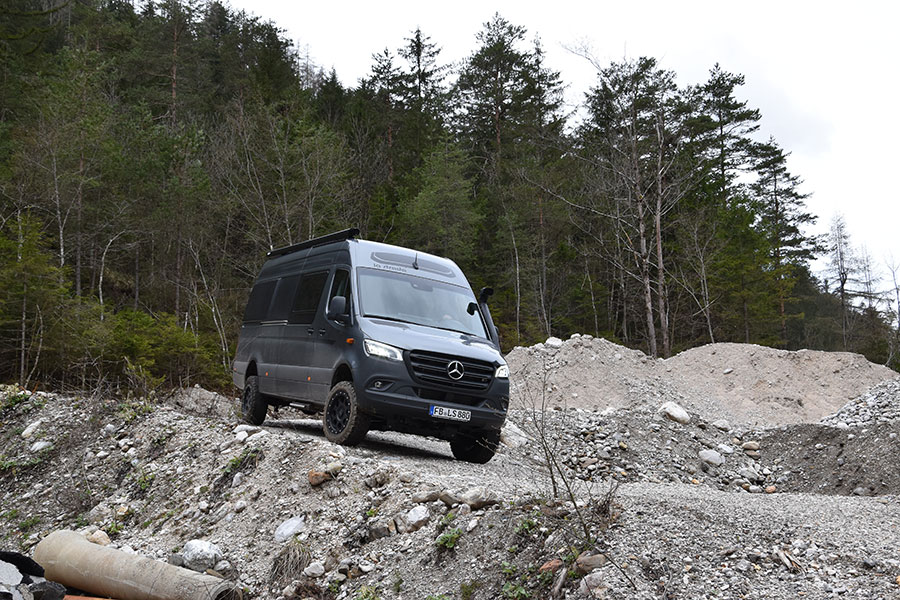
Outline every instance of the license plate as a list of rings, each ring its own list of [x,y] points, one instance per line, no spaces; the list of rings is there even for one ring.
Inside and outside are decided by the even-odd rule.
[[[432,417],[451,420],[468,422],[471,418],[471,411],[456,409],[442,406],[432,405],[430,407],[430,414]]]

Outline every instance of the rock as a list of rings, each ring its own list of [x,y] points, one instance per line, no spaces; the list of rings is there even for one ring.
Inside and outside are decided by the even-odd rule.
[[[754,568],[753,564],[749,561],[745,559],[739,559],[733,568],[739,572],[744,573],[753,572]]]
[[[489,505],[497,504],[499,501],[495,493],[489,491],[483,487],[477,487],[469,489],[462,493],[460,500],[470,506],[473,510],[477,510]]]
[[[730,424],[727,420],[723,419],[719,419],[711,423],[713,427],[722,431],[726,432],[730,430]]]
[[[226,560],[221,560],[214,565],[213,571],[221,574],[224,573],[228,573],[233,568],[230,562]]]
[[[444,503],[447,507],[451,507],[458,504],[462,501],[460,497],[446,490],[444,490],[439,493],[438,498],[440,501]]]
[[[732,368],[727,368],[723,370],[723,375],[727,375],[732,373],[735,370]]]
[[[241,431],[237,433],[235,438],[238,443],[242,443],[246,441],[250,434],[246,431]]]
[[[604,592],[607,588],[607,586],[603,585],[603,579],[602,574],[598,572],[599,573],[590,573],[583,578],[579,586],[579,591],[581,597],[600,598],[604,597]]]
[[[310,470],[308,473],[308,479],[309,483],[312,487],[316,487],[321,485],[327,481],[331,479],[331,475],[326,472],[314,470]]]
[[[719,444],[716,449],[720,453],[724,455],[730,455],[734,453],[734,448],[727,444]]]
[[[292,538],[305,529],[305,516],[296,516],[282,522],[276,529],[274,536],[277,543],[282,543]]]
[[[170,553],[167,559],[168,564],[180,567],[184,566],[184,561],[183,556],[179,553]]]
[[[236,434],[242,433],[246,433],[250,435],[257,432],[261,430],[259,427],[247,424],[239,424],[234,428],[233,432]]]
[[[559,338],[551,336],[546,340],[544,344],[549,347],[554,348],[561,348],[564,342]]]
[[[513,449],[521,447],[528,443],[528,436],[514,423],[510,420],[507,420],[501,431],[501,442],[508,447]]]
[[[770,485],[765,488],[765,493],[770,494],[774,493],[778,490],[777,489],[775,485]]]
[[[308,577],[312,577],[315,578],[320,577],[326,573],[324,564],[320,561],[316,561],[311,563],[304,569],[303,574]]]
[[[56,582],[46,581],[34,582],[27,587],[35,600],[64,600],[67,590],[64,586]]]
[[[375,564],[369,561],[363,560],[359,563],[358,567],[361,573],[365,574],[369,573],[375,569]]]
[[[430,518],[430,513],[427,506],[421,504],[416,506],[406,513],[400,516],[395,519],[396,529],[401,533],[406,533],[415,531],[426,525]]]
[[[396,526],[393,519],[385,518],[381,518],[375,520],[369,524],[368,537],[370,541],[391,536],[396,533]]]
[[[759,442],[755,441],[748,441],[743,443],[741,447],[745,451],[757,451],[761,448]]]
[[[86,537],[87,540],[95,544],[103,546],[108,546],[111,542],[111,541],[107,533],[103,529],[98,529]]]
[[[717,467],[722,465],[725,461],[724,457],[720,453],[715,450],[709,449],[704,449],[699,452],[699,458],[706,463]]]
[[[671,420],[683,424],[688,424],[691,418],[687,411],[674,402],[667,402],[659,407],[658,411]]]
[[[334,461],[327,464],[324,471],[333,477],[335,477],[340,473],[343,468],[343,464],[338,461]]]
[[[413,494],[411,498],[412,502],[417,503],[429,503],[438,500],[440,495],[440,491],[436,490],[428,490],[426,491],[419,491]]]
[[[30,451],[36,453],[48,448],[52,446],[51,442],[44,440],[40,440],[42,441],[37,441],[30,446]]]
[[[39,564],[29,557],[17,552],[5,551],[0,551],[0,561],[13,566],[20,574],[35,577],[44,577],[44,568]]]
[[[738,469],[738,475],[747,480],[752,482],[756,482],[760,479],[760,475],[756,470],[749,467],[742,467]]]
[[[583,552],[576,558],[575,565],[576,570],[581,574],[587,574],[600,567],[606,564],[607,560],[606,556],[602,554],[590,554],[587,552]]]
[[[204,572],[208,569],[212,569],[217,563],[223,559],[223,554],[219,547],[209,541],[196,539],[188,541],[184,546],[181,553],[184,563],[184,567],[197,572]]]
[[[390,481],[391,477],[390,473],[385,470],[379,470],[371,476],[366,478],[364,482],[368,487],[373,489],[384,486]]]
[[[22,582],[23,576],[15,566],[6,562],[0,561],[0,584],[10,586],[15,586]]]
[[[539,569],[539,573],[550,572],[555,572],[562,568],[564,564],[562,560],[558,558],[554,558],[544,563]]]
[[[23,439],[27,439],[31,437],[35,432],[42,422],[42,420],[37,420],[29,425],[22,431],[21,436]]]

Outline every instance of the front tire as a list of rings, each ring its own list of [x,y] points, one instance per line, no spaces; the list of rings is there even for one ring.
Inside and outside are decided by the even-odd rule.
[[[241,399],[241,406],[242,416],[245,421],[253,425],[261,425],[264,421],[266,416],[268,405],[266,400],[259,391],[259,382],[257,376],[247,376]]]
[[[370,424],[368,416],[360,411],[356,393],[352,383],[347,380],[336,383],[329,393],[323,413],[323,427],[326,438],[333,443],[350,446],[358,444],[367,434]]]
[[[485,431],[473,436],[460,436],[450,441],[451,450],[455,459],[478,464],[484,464],[490,461],[495,454],[500,442],[500,430]]]

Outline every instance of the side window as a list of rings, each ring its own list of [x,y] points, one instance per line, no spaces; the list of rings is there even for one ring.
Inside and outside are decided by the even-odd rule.
[[[294,276],[286,277],[279,280],[274,292],[274,297],[266,320],[275,321],[287,320],[291,309],[291,305],[295,295],[300,278],[299,274]]]
[[[347,301],[348,311],[350,306],[350,280],[349,271],[342,269],[336,269],[334,276],[331,291],[328,297],[330,303],[331,298],[340,297],[344,297]]]
[[[327,271],[306,274],[301,277],[299,284],[299,288],[296,294],[290,316],[290,323],[308,324],[312,323],[315,317],[322,294],[328,275]]]
[[[261,321],[265,319],[272,297],[276,284],[276,280],[271,280],[256,284],[251,291],[244,314],[244,322]]]

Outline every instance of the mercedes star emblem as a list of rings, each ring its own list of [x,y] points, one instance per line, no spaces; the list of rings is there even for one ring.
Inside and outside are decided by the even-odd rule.
[[[447,371],[450,378],[454,380],[459,380],[463,377],[464,373],[464,367],[460,361],[454,360],[449,363],[447,367]]]

